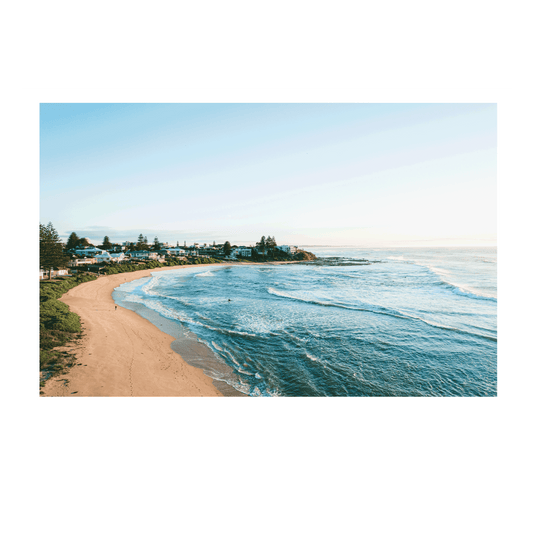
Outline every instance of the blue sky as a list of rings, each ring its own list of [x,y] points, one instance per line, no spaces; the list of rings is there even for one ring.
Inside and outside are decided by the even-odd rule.
[[[274,235],[279,243],[380,246],[395,245],[496,245],[496,104],[40,104],[40,222],[51,221],[65,240],[72,231],[99,244],[106,234],[114,242],[137,239],[139,233],[165,241],[254,243],[263,235]]]

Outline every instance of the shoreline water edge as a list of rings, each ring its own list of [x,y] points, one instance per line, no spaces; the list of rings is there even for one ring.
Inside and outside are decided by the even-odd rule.
[[[72,343],[62,348],[70,351],[76,358],[76,365],[66,373],[49,379],[41,389],[41,396],[98,396],[109,397],[132,396],[152,397],[163,396],[189,397],[198,396],[246,396],[223,381],[214,379],[206,374],[211,366],[218,365],[218,374],[232,371],[215,358],[209,347],[199,341],[195,335],[184,326],[169,320],[143,306],[123,302],[114,290],[121,285],[142,278],[151,277],[153,272],[207,266],[202,264],[194,264],[159,268],[102,276],[93,281],[76,286],[60,298],[75,313],[79,315],[83,328],[83,339],[81,343]],[[238,266],[258,264],[249,262]]]

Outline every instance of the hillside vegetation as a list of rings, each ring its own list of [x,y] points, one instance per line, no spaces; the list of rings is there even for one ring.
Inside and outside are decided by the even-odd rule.
[[[199,257],[192,259],[191,257],[188,261],[184,261],[177,258],[167,258],[164,264],[154,260],[143,263],[129,264],[119,264],[106,266],[103,270],[106,274],[110,275],[119,273],[150,269],[187,264],[209,264],[222,262],[222,260],[209,257]]]
[[[49,378],[60,373],[68,367],[74,366],[74,358],[65,352],[53,349],[63,346],[81,335],[81,328],[80,319],[78,315],[69,311],[68,306],[62,302],[58,301],[59,297],[74,287],[82,283],[96,279],[94,275],[84,275],[77,278],[46,280],[40,281],[40,360],[41,385]]]

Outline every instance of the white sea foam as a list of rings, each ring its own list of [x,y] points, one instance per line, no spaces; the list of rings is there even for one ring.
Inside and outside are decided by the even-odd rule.
[[[299,343],[307,344],[310,340],[309,338],[301,338],[285,330],[283,332],[285,336],[296,340]],[[310,332],[311,334],[313,333],[311,332]]]
[[[146,294],[154,295],[158,295],[157,293],[153,291],[154,287],[159,284],[159,277],[151,277],[149,281],[141,287],[141,291],[145,293]]]
[[[146,278],[141,278],[139,279],[124,283],[116,288],[115,290],[119,290],[120,292],[127,293],[131,293],[138,289],[147,283],[147,282]]]
[[[256,335],[257,334],[274,334],[274,332],[283,329],[283,320],[271,320],[264,316],[252,315],[243,315],[238,315],[238,326],[247,333]]]
[[[166,298],[180,302],[181,304],[188,305],[193,305],[186,299],[169,295],[158,295],[159,297]]]
[[[315,362],[320,362],[318,358],[314,357],[305,351],[304,350],[304,355],[305,353],[306,357]]]
[[[365,307],[350,306],[337,303],[327,302],[323,302],[316,300],[295,297],[270,288],[269,287],[269,292],[276,295],[301,301],[308,303],[330,307],[337,307],[355,311],[361,311],[385,315],[407,320],[419,320],[433,327],[457,331],[457,332],[485,338],[496,341],[497,340],[494,336],[480,334],[463,330],[442,324],[426,320],[420,317],[390,308],[386,308],[369,304]]]
[[[233,388],[238,391],[246,395],[250,395],[250,386],[246,383],[241,380],[236,380],[226,376],[216,375],[210,375],[208,374],[211,378],[225,383]]]
[[[195,277],[210,277],[214,276],[213,272],[211,271],[205,271],[207,272],[202,272],[195,275]]]
[[[450,271],[442,268],[433,266],[426,265],[422,265],[420,266],[424,266],[439,276],[446,276],[450,274]],[[414,264],[418,264],[420,263],[416,263]]]
[[[493,301],[497,301],[497,298],[489,294],[467,285],[461,284],[454,280],[450,279],[451,272],[443,268],[432,265],[428,265],[423,263],[415,262],[415,264],[427,269],[436,275],[442,284],[449,287],[451,291],[458,295],[476,299],[479,299]]]
[[[152,299],[147,299],[135,294],[131,294],[127,296],[126,301],[137,303],[140,303],[166,317],[175,320],[188,324],[203,327],[224,334],[236,335],[250,337],[256,337],[256,334],[247,332],[215,327],[205,323],[194,320],[185,314],[169,308],[163,305],[160,301]]]
[[[496,302],[497,298],[481,291],[474,289],[471,287],[465,286],[457,283],[453,283],[448,281],[442,281],[451,286],[454,293],[462,296],[466,296],[470,298],[493,301]]]
[[[439,273],[439,269],[431,268],[429,269],[438,275],[442,284],[448,286],[451,290],[453,292],[458,295],[467,297],[477,299],[492,301],[496,302],[497,298],[489,294],[467,285],[462,284],[452,280],[445,274],[449,271],[443,271],[441,268]]]
[[[201,325],[200,323],[195,321],[191,319],[186,314],[180,313],[163,305],[160,301],[152,299],[147,299],[135,294],[130,294],[125,300],[129,302],[140,303],[152,310],[167,318],[191,324],[196,324]]]

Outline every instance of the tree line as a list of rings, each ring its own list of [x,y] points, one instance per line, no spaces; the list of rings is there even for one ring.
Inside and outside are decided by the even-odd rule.
[[[265,236],[262,236],[259,242],[256,243],[256,247],[263,252],[267,251],[271,251],[277,246],[276,242],[275,237],[270,237],[269,235],[266,239]]]
[[[130,243],[126,248],[127,250],[131,251],[160,250],[162,245],[157,236],[156,236],[152,245],[148,245],[148,238],[141,233],[136,243]],[[65,250],[74,250],[77,248],[81,248],[91,246],[91,243],[85,238],[79,238],[76,232],[72,232],[69,237],[65,246]],[[111,242],[108,236],[104,236],[102,244],[95,247],[104,250],[109,250],[122,245]]]

